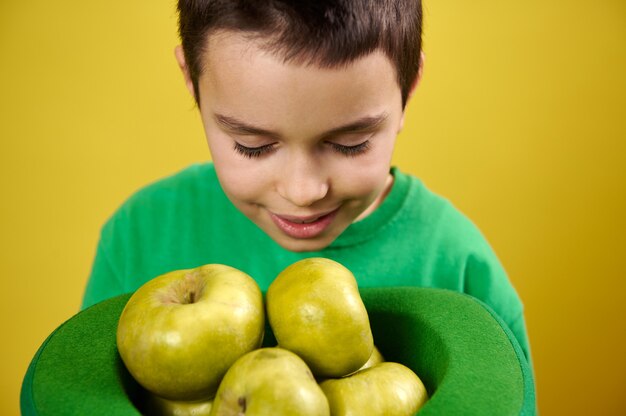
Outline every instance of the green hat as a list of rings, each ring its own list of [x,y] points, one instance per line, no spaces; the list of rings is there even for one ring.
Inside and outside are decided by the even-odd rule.
[[[402,363],[412,369],[425,384],[430,397],[418,415],[535,415],[535,392],[532,372],[519,344],[507,326],[487,305],[468,295],[442,289],[406,287],[387,288],[361,288],[361,295],[367,308],[376,345],[386,360]],[[142,388],[130,377],[116,349],[116,323],[131,294],[124,294],[99,303],[75,315],[55,330],[44,342],[32,360],[23,381],[21,395],[21,410],[23,416],[94,415],[141,415],[135,404],[142,398]],[[270,332],[263,343],[269,346],[274,339]]]

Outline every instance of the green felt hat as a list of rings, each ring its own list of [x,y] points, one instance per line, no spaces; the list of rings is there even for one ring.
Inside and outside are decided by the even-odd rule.
[[[516,339],[508,328],[487,305],[467,295],[442,289],[393,287],[389,288],[362,288],[361,295],[368,311],[376,345],[387,361],[399,362],[411,368],[422,380],[427,388],[430,398],[418,415],[535,415],[534,383],[529,365]],[[23,416],[96,415],[140,415],[135,403],[141,396],[142,390],[126,370],[116,349],[117,320],[131,295],[127,294],[104,301],[77,314],[59,327],[47,338],[32,360],[24,379],[21,394],[21,408]],[[264,343],[269,346],[274,338],[269,332]]]

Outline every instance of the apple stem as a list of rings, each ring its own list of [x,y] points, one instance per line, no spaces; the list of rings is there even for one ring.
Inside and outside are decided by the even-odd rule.
[[[184,280],[175,282],[174,284],[163,293],[163,300],[168,303],[184,305],[195,303],[201,299],[204,291],[205,285],[200,276],[194,273],[190,273],[186,275]]]
[[[244,413],[246,412],[247,404],[246,399],[245,397],[241,397],[238,399],[238,403],[241,408],[241,412]]]
[[[195,294],[196,292],[192,290],[192,291],[189,292],[189,295],[186,303],[189,304],[193,304],[195,301]]]

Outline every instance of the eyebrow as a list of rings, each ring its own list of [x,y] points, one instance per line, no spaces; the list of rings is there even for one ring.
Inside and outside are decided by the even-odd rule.
[[[378,115],[372,116],[365,116],[349,123],[332,129],[323,133],[320,137],[325,137],[343,134],[363,132],[368,132],[374,130],[382,124],[388,117],[388,113],[385,112]],[[273,137],[280,137],[278,133],[248,124],[234,117],[224,115],[215,113],[214,115],[216,122],[225,128],[235,133],[245,135],[255,135]]]

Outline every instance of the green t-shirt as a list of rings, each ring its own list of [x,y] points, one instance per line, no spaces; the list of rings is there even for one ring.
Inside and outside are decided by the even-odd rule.
[[[393,168],[394,184],[386,199],[372,214],[348,227],[330,246],[316,252],[292,252],[282,248],[246,217],[228,200],[219,184],[213,164],[194,164],[176,174],[145,187],[128,199],[103,226],[92,271],[83,300],[83,308],[119,294],[133,291],[152,278],[173,270],[191,268],[210,263],[226,264],[246,272],[258,282],[264,292],[278,273],[295,261],[309,257],[325,257],[338,261],[352,271],[361,287],[400,286],[439,287],[467,293],[485,302],[501,316],[516,336],[529,360],[529,349],[521,301],[493,251],[478,229],[446,200],[429,191],[418,179]]]

